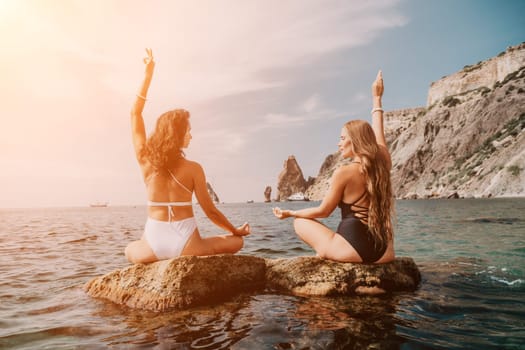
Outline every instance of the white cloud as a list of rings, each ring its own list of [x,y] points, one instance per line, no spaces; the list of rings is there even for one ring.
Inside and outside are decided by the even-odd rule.
[[[365,5],[360,1],[291,1],[287,2],[229,1],[216,2],[184,1],[123,2],[83,1],[47,3],[45,7],[41,2],[30,1],[21,7],[13,29],[18,35],[5,39],[21,55],[26,55],[27,60],[34,60],[40,55],[41,62],[28,72],[42,82],[58,77],[64,82],[64,89],[57,89],[56,95],[83,96],[82,87],[60,69],[64,62],[52,60],[59,55],[68,55],[74,59],[65,63],[64,69],[84,71],[88,65],[108,67],[99,75],[100,83],[108,86],[120,95],[131,95],[140,81],[143,46],[153,47],[157,62],[157,72],[152,88],[158,100],[169,101],[175,97],[184,104],[232,94],[280,86],[287,83],[285,76],[266,78],[260,73],[273,69],[290,67],[336,50],[366,44],[386,29],[402,25],[407,21],[394,9],[395,1],[383,1]],[[52,88],[45,95],[53,94]]]
[[[297,112],[291,113],[275,113],[275,112],[266,114],[263,118],[263,124],[258,127],[257,131],[266,128],[287,128],[294,125],[304,125],[313,122],[324,121],[333,119],[339,117],[339,114],[335,111],[325,107],[322,104],[320,95],[316,93],[310,96],[293,109]]]
[[[369,98],[369,95],[367,95],[363,93],[356,93],[356,94],[352,96],[351,100],[355,103],[359,103],[365,101]]]
[[[362,45],[372,40],[385,29],[402,25],[407,21],[393,9],[395,2],[387,1],[364,4],[360,1],[293,1],[289,2],[269,1],[262,3],[258,1],[227,1],[223,2],[177,1],[161,1],[146,3],[109,3],[96,2],[75,2],[64,10],[56,7],[56,14],[39,15],[34,12],[29,19],[41,33],[37,36],[44,41],[41,45],[51,45],[77,56],[80,60],[97,64],[113,64],[114,76],[106,78],[112,87],[124,93],[129,91],[128,81],[120,67],[125,67],[128,76],[140,76],[141,57],[129,57],[134,52],[142,56],[142,46],[152,46],[158,62],[157,82],[162,82],[162,93],[179,96],[183,100],[203,99],[250,90],[265,88],[285,83],[276,78],[271,82],[261,79],[258,73],[268,69],[291,66],[338,49]],[[129,18],[126,24],[123,20],[123,9]],[[75,17],[75,21],[62,17],[66,15]],[[143,18],[150,15],[155,21]]]
[[[302,110],[307,113],[314,111],[318,106],[320,102],[320,98],[318,94],[314,94],[304,101],[301,107],[302,107]]]
[[[324,120],[324,121],[334,119],[340,116],[335,112],[330,110],[321,110],[314,113],[293,114],[277,113],[269,113],[264,116],[264,125],[262,125],[256,130],[260,130],[266,128],[287,128],[294,125],[304,125],[311,122],[316,122]]]
[[[210,153],[211,150],[213,154],[220,154],[223,156],[239,153],[247,141],[246,135],[241,131],[234,130],[233,128],[221,128],[219,129],[201,129],[193,133],[194,138],[191,147],[192,152],[196,152],[205,155]]]

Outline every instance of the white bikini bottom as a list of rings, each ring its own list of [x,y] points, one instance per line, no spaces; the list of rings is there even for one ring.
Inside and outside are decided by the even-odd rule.
[[[174,258],[180,256],[188,240],[197,227],[196,221],[194,217],[190,217],[179,221],[159,221],[154,219],[148,218],[145,225],[144,237],[159,260]]]

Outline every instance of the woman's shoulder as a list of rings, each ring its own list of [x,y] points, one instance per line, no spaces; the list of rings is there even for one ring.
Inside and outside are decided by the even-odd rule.
[[[350,172],[360,171],[361,167],[361,162],[357,161],[350,161],[341,165],[337,170],[341,169],[341,171]]]
[[[350,163],[339,166],[334,172],[332,179],[332,184],[335,186],[341,186],[345,187],[349,186],[353,188],[358,185],[364,181],[362,170],[359,163]]]
[[[179,160],[179,164],[175,165],[179,167],[183,167],[187,168],[193,172],[198,171],[202,171],[202,167],[198,162],[194,161],[184,158],[183,158]]]
[[[334,172],[334,176],[343,177],[349,177],[354,176],[361,173],[361,168],[360,163],[354,162],[349,162],[351,163],[344,164],[338,167]]]

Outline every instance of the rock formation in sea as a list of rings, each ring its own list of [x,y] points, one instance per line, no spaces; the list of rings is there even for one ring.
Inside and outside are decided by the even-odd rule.
[[[84,286],[85,291],[92,297],[104,299],[133,308],[161,311],[172,309],[181,309],[223,301],[245,292],[262,292],[266,289],[298,295],[329,295],[376,294],[388,292],[415,291],[421,279],[417,266],[411,258],[398,258],[393,262],[385,264],[360,264],[335,262],[317,257],[302,257],[279,259],[265,259],[253,256],[231,255],[216,255],[202,257],[188,256],[147,264],[135,264],[93,279]]]
[[[377,294],[398,291],[412,291],[416,289],[421,279],[419,270],[413,260],[407,257],[395,259],[393,262],[385,264],[363,264],[334,262],[317,257],[299,257],[290,259],[283,259],[267,260],[267,267],[266,276],[268,288],[286,291],[296,295],[320,295],[324,296],[335,295],[362,294]]]
[[[200,257],[185,256],[174,259],[161,261],[150,264],[135,264],[93,279],[83,287],[90,296],[104,299],[133,308],[161,311],[172,309],[179,309],[222,301],[240,293],[264,288],[266,266],[264,258],[238,255],[217,255]]]
[[[264,193],[265,200],[263,201],[266,202],[271,202],[271,193],[272,191],[271,186],[266,186]]]
[[[283,169],[279,175],[278,179],[276,200],[281,201],[285,200],[291,195],[298,192],[304,192],[306,189],[306,181],[303,175],[302,171],[293,155],[290,155],[283,165]]]
[[[385,133],[393,161],[392,178],[393,189],[397,198],[412,198],[502,197],[525,196],[525,43],[507,49],[497,56],[474,65],[466,66],[460,71],[432,83],[428,93],[427,106],[385,112]],[[314,182],[305,192],[311,200],[320,200],[326,192],[331,174],[342,162],[337,153],[328,156]]]
[[[310,185],[306,190],[305,195],[311,200],[315,201],[322,200],[323,196],[327,191],[330,184],[330,180],[332,175],[336,168],[347,162],[341,157],[340,152],[336,152],[327,156],[320,169],[317,177],[311,178]]]
[[[214,203],[220,203],[219,197],[213,189],[211,185],[212,184],[206,183],[208,192]]]

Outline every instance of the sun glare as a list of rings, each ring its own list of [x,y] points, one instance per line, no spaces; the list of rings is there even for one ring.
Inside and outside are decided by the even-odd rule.
[[[5,12],[10,8],[14,7],[15,1],[11,0],[0,0],[0,12]]]
[[[0,19],[5,19],[7,18],[15,12],[17,7],[18,7],[19,2],[15,0],[0,0]]]

